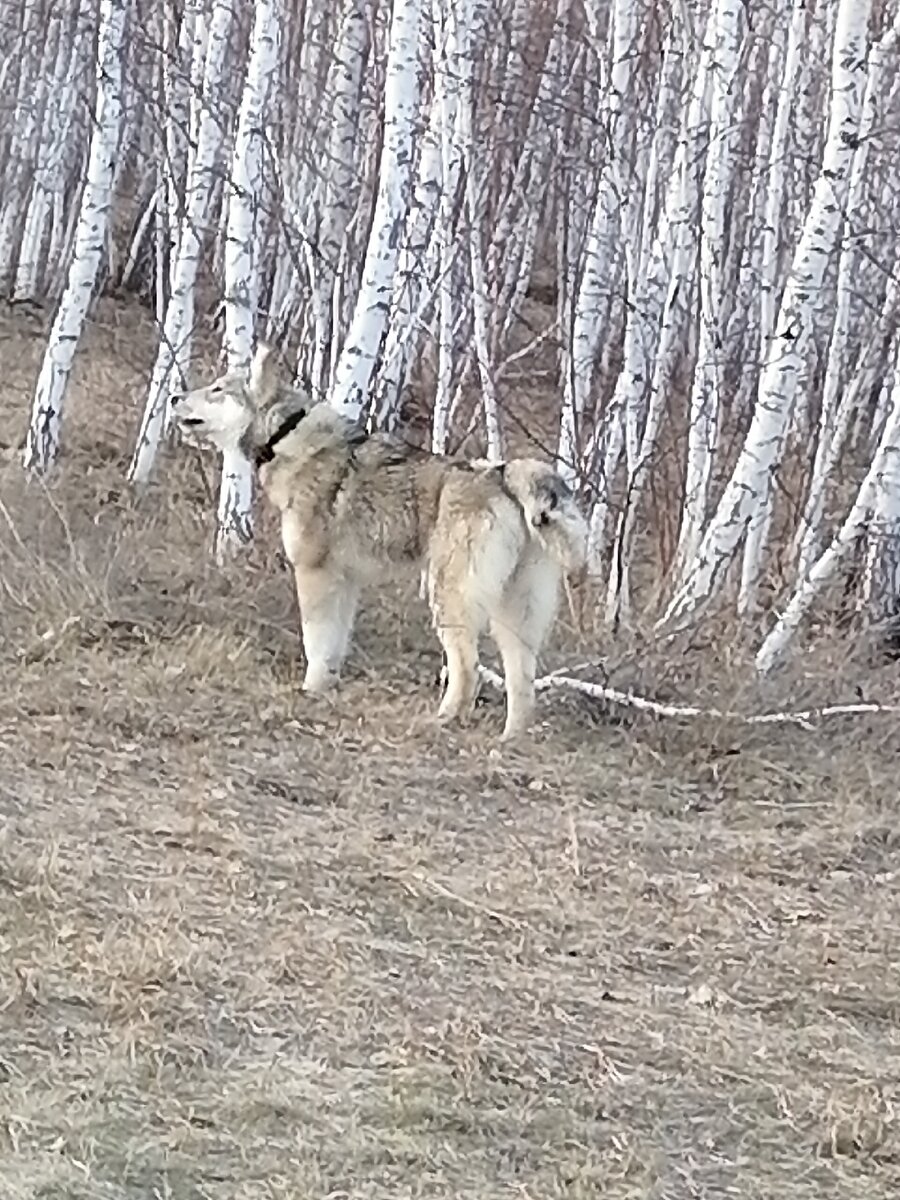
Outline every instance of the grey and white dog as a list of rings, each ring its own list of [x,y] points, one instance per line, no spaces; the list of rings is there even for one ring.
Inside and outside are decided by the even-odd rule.
[[[300,391],[280,384],[272,352],[261,346],[247,376],[232,374],[173,399],[173,419],[190,440],[224,451],[239,447],[255,462],[263,491],[280,513],[284,550],[294,570],[307,666],[303,689],[320,693],[336,684],[345,658],[361,589],[407,568],[424,569],[431,612],[446,657],[447,687],[438,713],[442,720],[464,720],[471,714],[478,693],[479,637],[489,630],[503,661],[507,701],[504,739],[523,733],[533,716],[536,658],[555,618],[561,577],[584,566],[587,526],[567,485],[549,465],[526,457],[495,465],[434,455],[384,434],[371,434],[326,403],[313,403]]]

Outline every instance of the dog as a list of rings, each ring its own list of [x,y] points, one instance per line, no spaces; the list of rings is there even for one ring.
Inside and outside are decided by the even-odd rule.
[[[556,615],[561,577],[581,569],[586,559],[587,526],[568,486],[549,465],[526,457],[500,464],[438,456],[383,433],[370,433],[333,407],[279,381],[273,352],[264,345],[256,352],[248,374],[232,373],[172,399],[172,418],[187,440],[223,451],[239,449],[255,463],[261,487],[280,515],[283,547],[293,568],[307,665],[303,688],[317,694],[335,686],[345,660],[361,590],[411,567],[424,572],[429,607],[446,659],[447,683],[438,714],[441,722],[466,721],[475,706],[480,680],[478,647],[481,635],[488,629],[502,657],[506,695],[505,741],[528,728],[534,712],[536,659]]]

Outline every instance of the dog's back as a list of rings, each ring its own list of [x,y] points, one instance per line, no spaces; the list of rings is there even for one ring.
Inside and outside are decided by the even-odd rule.
[[[271,462],[261,468],[261,481],[271,500],[283,513],[286,535],[292,542],[291,561],[320,566],[327,558],[334,569],[366,583],[405,564],[417,564],[427,555],[430,532],[434,525],[448,462],[386,434],[367,434],[359,426],[326,405],[319,405],[275,446]]]
[[[261,467],[261,478],[268,495],[282,512],[289,512],[298,535],[315,544],[304,557],[321,561],[324,553],[337,560],[353,574],[373,576],[404,563],[415,564],[447,553],[447,544],[455,543],[470,556],[480,550],[505,561],[511,553],[517,562],[528,546],[534,554],[548,556],[567,572],[583,565],[587,529],[568,488],[552,467],[535,459],[517,459],[498,467],[435,455],[387,434],[368,434],[357,424],[324,403],[314,407],[274,448],[271,462]]]

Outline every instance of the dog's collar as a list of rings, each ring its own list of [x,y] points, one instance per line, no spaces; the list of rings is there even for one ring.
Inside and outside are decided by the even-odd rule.
[[[262,446],[255,452],[254,461],[257,468],[272,461],[274,457],[277,444],[297,427],[306,415],[306,411],[301,409],[286,417]]]

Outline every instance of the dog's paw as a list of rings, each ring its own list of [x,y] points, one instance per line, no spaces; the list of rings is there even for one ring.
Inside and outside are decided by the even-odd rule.
[[[302,687],[303,692],[313,695],[323,695],[335,690],[340,680],[339,674],[333,670],[308,668]]]
[[[532,724],[531,718],[524,717],[511,721],[507,720],[500,738],[501,743],[506,745],[520,740],[530,731]]]

